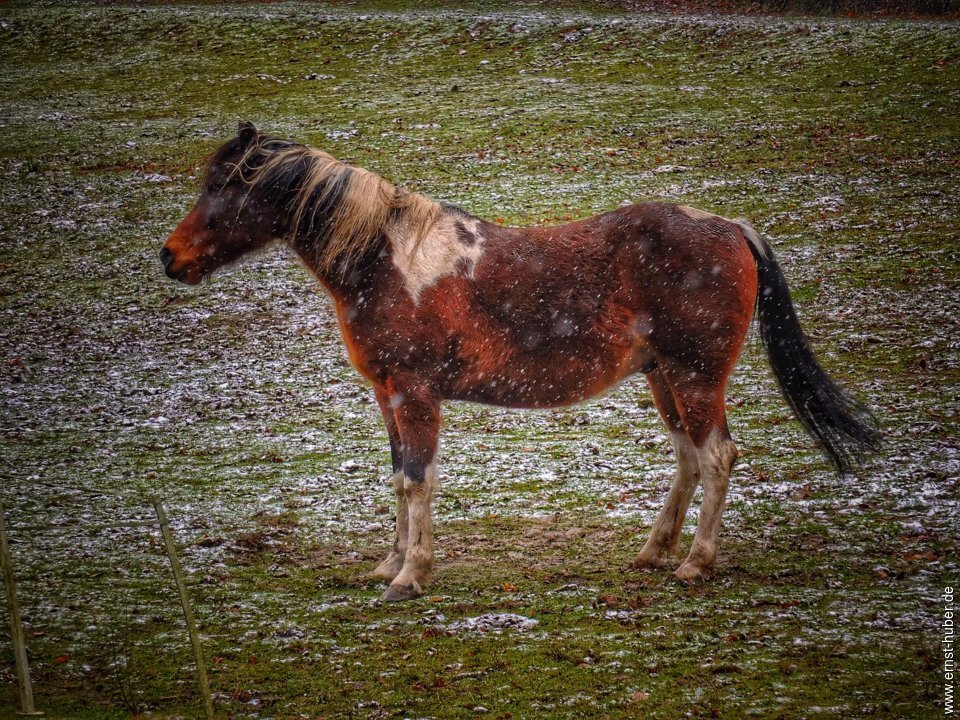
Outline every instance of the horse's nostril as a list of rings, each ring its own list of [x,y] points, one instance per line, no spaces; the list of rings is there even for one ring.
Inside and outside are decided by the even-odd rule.
[[[172,262],[173,258],[173,254],[166,246],[161,249],[159,254],[160,260],[164,267],[165,268]]]

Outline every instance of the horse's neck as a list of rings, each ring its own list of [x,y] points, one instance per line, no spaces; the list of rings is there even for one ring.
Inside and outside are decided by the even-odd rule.
[[[330,295],[339,300],[343,300],[363,294],[376,280],[378,263],[376,259],[384,254],[384,248],[389,244],[385,234],[382,239],[363,256],[350,262],[349,267],[344,267],[339,261],[330,268],[325,268],[318,262],[315,250],[307,243],[300,242],[295,238],[290,241],[291,246],[303,263]]]

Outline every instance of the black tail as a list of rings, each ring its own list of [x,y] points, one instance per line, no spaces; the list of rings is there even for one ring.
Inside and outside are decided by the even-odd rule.
[[[882,438],[875,419],[866,407],[845,394],[819,365],[800,325],[785,278],[768,244],[746,223],[740,222],[757,266],[759,284],[757,300],[757,312],[761,339],[767,351],[769,361],[783,393],[797,417],[829,458],[839,473],[848,472],[869,451],[878,449]]]

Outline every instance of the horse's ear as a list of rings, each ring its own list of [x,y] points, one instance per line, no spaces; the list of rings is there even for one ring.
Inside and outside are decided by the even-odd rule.
[[[244,121],[240,121],[238,125],[238,137],[245,142],[249,142],[258,136],[259,132],[252,123]]]

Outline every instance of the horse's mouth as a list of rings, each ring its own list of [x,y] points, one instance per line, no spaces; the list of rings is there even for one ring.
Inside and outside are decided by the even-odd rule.
[[[187,285],[198,285],[202,280],[203,276],[201,272],[193,267],[185,267],[179,270],[175,271],[169,267],[165,269],[166,275],[172,279]]]
[[[164,270],[166,275],[170,278],[188,285],[198,285],[201,281],[202,275],[193,268],[187,267],[177,270],[168,265]]]
[[[174,256],[165,246],[160,253],[160,259],[163,265],[165,274],[172,279],[190,285],[196,285],[200,283],[202,278],[202,274],[199,269],[188,264],[178,269],[174,269]]]

